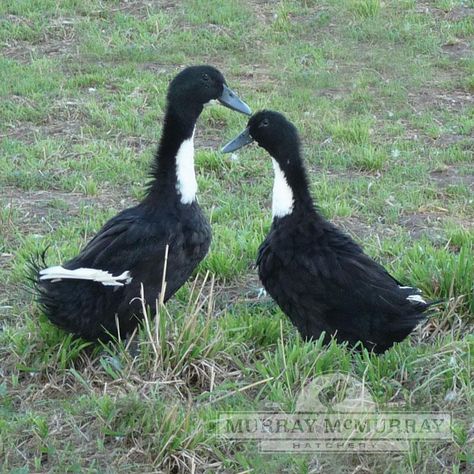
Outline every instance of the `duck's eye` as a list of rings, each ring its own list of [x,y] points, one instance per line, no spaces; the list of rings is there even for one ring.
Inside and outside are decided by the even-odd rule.
[[[210,79],[209,75],[207,73],[203,73],[205,74],[202,74],[202,79],[205,81],[209,81]]]
[[[262,127],[266,127],[268,126],[270,122],[269,123],[269,119],[266,118],[261,121],[259,126]]]

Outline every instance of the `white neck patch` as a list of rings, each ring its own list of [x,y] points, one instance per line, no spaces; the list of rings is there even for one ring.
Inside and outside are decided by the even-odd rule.
[[[274,173],[273,198],[272,201],[272,213],[273,217],[283,217],[289,214],[293,211],[294,200],[293,193],[287,181],[285,176],[276,160],[272,158]]]
[[[181,196],[181,204],[191,204],[196,198],[197,184],[194,167],[194,129],[191,138],[184,140],[181,145],[177,153],[176,160],[177,190]]]

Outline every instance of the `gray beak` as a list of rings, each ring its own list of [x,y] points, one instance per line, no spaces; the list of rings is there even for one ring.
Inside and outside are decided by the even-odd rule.
[[[250,135],[249,128],[247,128],[236,137],[225,145],[221,150],[222,153],[229,153],[237,150],[253,142],[254,140]]]
[[[249,116],[252,114],[250,107],[244,102],[229,88],[224,84],[223,89],[222,95],[217,99],[221,104],[235,111],[240,112]]]

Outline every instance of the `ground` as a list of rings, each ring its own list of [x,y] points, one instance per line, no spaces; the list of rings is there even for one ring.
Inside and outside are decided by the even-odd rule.
[[[4,472],[368,472],[472,472],[474,468],[474,336],[474,229],[474,138],[474,3],[470,0],[373,0],[191,1],[5,0],[0,5],[0,228],[0,463]],[[50,325],[35,304],[27,278],[27,258],[48,246],[48,263],[55,264],[73,256],[110,216],[140,199],[161,128],[166,87],[171,77],[188,64],[211,63],[223,71],[230,86],[256,110],[269,107],[285,113],[300,130],[314,198],[323,213],[357,240],[402,282],[420,287],[428,298],[442,300],[437,312],[408,339],[381,356],[353,352],[338,344],[303,343],[284,315],[267,299],[257,299],[259,284],[254,265],[256,251],[270,225],[271,162],[263,151],[251,146],[231,159],[217,149],[245,126],[245,118],[219,106],[207,107],[200,119],[196,135],[199,202],[213,223],[212,249],[194,277],[160,313],[160,319],[141,329],[139,352],[135,360],[123,344],[98,348],[73,339]],[[216,436],[212,423],[223,410],[291,409],[304,384],[331,370],[346,372],[364,382],[381,410],[451,412],[453,419],[452,440],[411,444],[408,452],[373,454],[355,453],[263,454],[255,443],[239,443]]]

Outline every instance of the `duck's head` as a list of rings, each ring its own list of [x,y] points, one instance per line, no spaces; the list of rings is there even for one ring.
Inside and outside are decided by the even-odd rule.
[[[263,148],[268,151],[270,155],[278,161],[282,169],[286,168],[290,165],[292,160],[300,160],[299,153],[299,140],[298,133],[295,126],[290,122],[280,113],[268,110],[264,110],[256,113],[250,118],[246,129],[235,138],[224,146],[221,151],[225,153],[229,153],[234,151],[255,141]]]
[[[292,213],[296,205],[303,205],[305,210],[313,208],[305,169],[300,152],[300,145],[298,133],[296,127],[281,114],[273,111],[264,110],[257,113],[250,118],[246,129],[235,138],[224,146],[221,151],[225,153],[232,152],[255,141],[271,155],[274,169],[274,180],[272,208],[274,218],[281,218]]]
[[[199,114],[202,110],[203,106],[212,100],[218,100],[220,103],[229,108],[247,115],[251,115],[251,110],[248,105],[239,98],[227,85],[224,77],[221,72],[211,66],[205,65],[188,67],[182,71],[174,78],[170,84],[168,92],[168,102],[179,110],[194,112]]]
[[[227,153],[234,151],[255,141],[271,155],[274,169],[274,180],[272,206],[273,218],[282,218],[292,213],[296,205],[303,205],[306,210],[312,208],[311,198],[308,189],[308,183],[304,166],[300,153],[300,144],[296,127],[281,114],[273,111],[264,110],[255,114],[251,117],[245,130],[222,148],[222,152]]]

